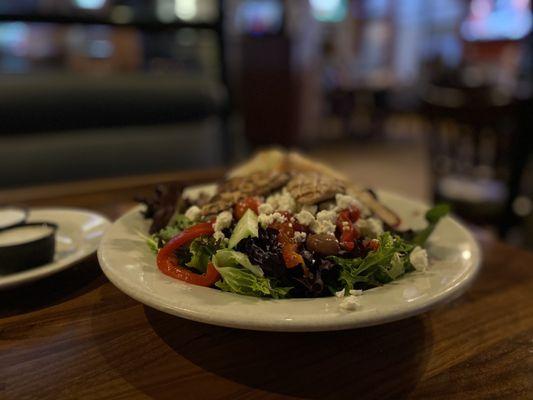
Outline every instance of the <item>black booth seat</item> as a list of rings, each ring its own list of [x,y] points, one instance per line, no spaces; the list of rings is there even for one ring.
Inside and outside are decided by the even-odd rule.
[[[69,76],[43,76],[5,76],[0,78],[0,133],[6,134],[100,127],[142,125],[197,121],[219,113],[224,103],[224,90],[219,86],[200,78],[181,78],[166,76],[149,77],[140,75],[133,75],[106,77]]]
[[[222,152],[226,138],[222,137],[220,113],[224,106],[224,92],[219,86],[201,79],[181,79],[169,77],[121,76],[117,77],[43,76],[13,76],[0,78],[0,187],[28,185],[54,181],[61,181],[212,166],[221,164],[225,158]]]

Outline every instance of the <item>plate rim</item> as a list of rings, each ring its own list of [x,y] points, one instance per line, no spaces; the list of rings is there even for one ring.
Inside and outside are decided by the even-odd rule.
[[[85,251],[77,252],[62,259],[38,267],[25,270],[4,276],[0,276],[0,290],[4,290],[9,289],[36,281],[65,270],[77,263],[86,259],[97,251],[98,247],[106,232],[100,236],[99,241]],[[28,215],[29,219],[32,212],[48,212],[46,211],[59,212],[66,211],[89,216],[94,216],[99,218],[105,226],[104,230],[106,231],[114,224],[106,216],[98,212],[92,210],[75,207],[27,207]],[[57,222],[55,221],[46,221],[49,222]]]
[[[115,277],[112,271],[112,267],[108,266],[102,250],[110,236],[115,224],[128,218],[142,209],[142,205],[137,205],[118,218],[106,232],[102,238],[98,247],[97,254],[101,269],[113,285],[130,297],[143,304],[168,314],[198,322],[225,327],[261,331],[284,332],[311,332],[344,330],[383,324],[407,318],[424,313],[433,308],[458,298],[469,288],[481,269],[482,261],[482,255],[481,248],[477,239],[463,223],[454,216],[449,217],[457,228],[464,232],[472,246],[473,260],[464,276],[452,286],[434,295],[422,304],[413,304],[409,307],[402,306],[399,311],[387,316],[377,314],[364,320],[355,321],[348,319],[337,320],[334,326],[330,323],[316,323],[308,321],[289,321],[282,319],[263,321],[259,319],[243,320],[218,318],[195,310],[170,306],[153,296],[144,296],[126,283]],[[404,200],[421,207],[428,207],[427,203],[396,193],[378,189],[379,194]],[[314,301],[320,299],[258,299],[262,301],[276,302],[299,301]],[[224,295],[231,296],[238,298],[243,296],[231,293],[224,293]]]

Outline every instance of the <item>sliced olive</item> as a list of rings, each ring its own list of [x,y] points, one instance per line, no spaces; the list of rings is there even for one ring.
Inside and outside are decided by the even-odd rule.
[[[335,236],[331,234],[323,233],[321,234],[312,234],[307,236],[306,245],[307,249],[314,252],[324,255],[335,255],[339,253],[340,249],[339,243]]]

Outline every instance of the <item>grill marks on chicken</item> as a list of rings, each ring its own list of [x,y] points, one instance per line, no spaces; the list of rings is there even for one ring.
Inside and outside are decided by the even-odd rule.
[[[263,196],[268,194],[275,190],[280,188],[288,182],[290,178],[290,174],[273,171],[259,171],[243,177],[238,177],[232,178],[220,184],[216,195],[206,204],[202,208],[203,215],[210,215],[215,214],[230,208],[239,201],[250,196]]]
[[[226,193],[218,193],[206,204],[204,204],[201,208],[203,215],[212,215],[220,213],[222,211],[230,209],[234,205],[245,197],[242,193],[238,192],[230,192]]]
[[[334,177],[318,172],[296,172],[292,174],[286,172],[270,171],[259,171],[246,176],[231,178],[221,183],[216,194],[201,206],[203,216],[215,215],[231,208],[238,202],[249,196],[266,196],[272,192],[283,187],[288,191],[295,200],[301,204],[311,205],[334,199],[337,193],[354,195],[359,200],[388,225],[395,228],[401,223],[397,215],[381,203],[369,191],[347,187],[347,183]]]
[[[346,190],[345,184],[340,180],[326,175],[315,172],[309,172],[307,173],[300,173],[296,175],[290,180],[286,186],[286,188],[293,198],[298,202],[302,204],[315,204],[332,199],[333,199],[338,192],[344,194]]]
[[[259,171],[243,177],[237,177],[229,179],[219,186],[218,193],[224,193],[231,192],[235,193],[239,192],[246,195],[265,195],[283,186],[290,180],[290,174],[273,171]]]

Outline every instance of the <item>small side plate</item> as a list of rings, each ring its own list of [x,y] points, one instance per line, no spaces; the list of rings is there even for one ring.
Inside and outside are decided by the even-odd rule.
[[[56,236],[56,250],[53,262],[42,266],[16,273],[5,275],[0,275],[0,289],[4,289],[27,283],[45,277],[63,270],[93,253],[97,248],[101,238],[110,224],[109,220],[102,215],[86,210],[67,208],[36,208],[30,210],[27,222],[48,221],[58,225]]]

